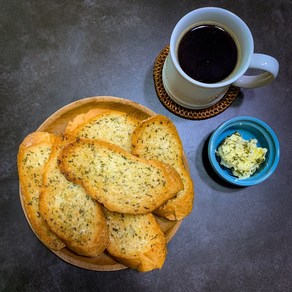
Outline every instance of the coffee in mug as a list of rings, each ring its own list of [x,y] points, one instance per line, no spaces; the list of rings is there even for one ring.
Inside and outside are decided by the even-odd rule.
[[[243,88],[254,88],[267,85],[275,79],[278,73],[279,67],[277,60],[269,55],[254,53],[254,43],[252,35],[248,27],[243,20],[236,15],[229,11],[221,8],[211,7],[205,7],[190,12],[181,19],[176,25],[171,35],[170,42],[169,53],[163,65],[162,76],[163,85],[169,97],[179,104],[187,108],[196,109],[202,109],[207,108],[217,103],[226,93],[231,85],[237,86]],[[249,68],[258,69],[264,72],[257,75],[250,76],[245,74]]]
[[[192,27],[182,38],[179,43],[177,52],[179,64],[184,72],[193,79],[205,83],[215,83],[223,80],[229,76],[232,73],[236,66],[238,53],[237,45],[229,33],[220,26],[208,24]]]

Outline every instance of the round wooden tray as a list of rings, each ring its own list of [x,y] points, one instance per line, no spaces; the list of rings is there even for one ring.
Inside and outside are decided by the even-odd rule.
[[[91,97],[79,100],[61,108],[44,121],[37,131],[46,131],[58,135],[62,134],[68,123],[71,120],[77,115],[88,111],[93,108],[106,109],[115,109],[126,113],[140,120],[145,119],[156,114],[155,112],[139,104],[123,98],[107,96],[98,96],[94,97]],[[65,247],[59,251],[50,250],[60,258],[71,264],[85,269],[99,271],[114,271],[128,268],[127,267],[119,263],[112,258],[106,252],[96,257],[91,258],[78,255],[73,252],[69,249]],[[182,221],[171,221],[157,217],[157,219],[166,237],[168,243],[177,231]],[[23,203],[22,196],[20,190],[20,199],[22,207],[28,223],[29,223]],[[185,155],[184,157],[184,163],[188,169],[188,165]],[[37,235],[30,224],[29,224],[37,237]]]

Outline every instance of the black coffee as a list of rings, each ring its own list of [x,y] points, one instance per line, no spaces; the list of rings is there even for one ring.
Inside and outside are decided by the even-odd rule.
[[[231,74],[236,65],[237,59],[237,47],[232,37],[222,28],[214,25],[202,25],[193,28],[186,33],[180,42],[178,49],[178,59],[181,67],[186,74],[196,80],[205,83],[215,83],[221,81]]]

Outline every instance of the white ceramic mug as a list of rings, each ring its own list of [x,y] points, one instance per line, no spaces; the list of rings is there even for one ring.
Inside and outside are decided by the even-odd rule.
[[[201,109],[209,107],[218,102],[225,94],[231,85],[237,86],[243,88],[254,88],[266,85],[273,81],[276,77],[279,69],[279,65],[276,59],[267,55],[254,53],[254,43],[252,35],[246,24],[237,16],[229,11],[220,8],[212,7],[205,7],[190,12],[181,19],[176,25],[172,33],[170,41],[170,51],[163,66],[162,77],[164,87],[168,95],[177,103],[185,107],[193,109]],[[220,26],[230,34],[236,43],[238,51],[238,57],[236,66],[232,73],[222,81],[214,83],[204,83],[194,80],[183,71],[179,63],[177,53],[179,44],[183,36],[191,29],[202,24],[208,24]],[[250,76],[244,75],[248,68],[260,69],[264,72],[254,76]]]

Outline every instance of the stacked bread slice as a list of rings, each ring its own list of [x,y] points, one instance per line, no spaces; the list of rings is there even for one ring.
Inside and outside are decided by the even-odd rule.
[[[191,212],[193,201],[193,184],[182,160],[183,151],[180,139],[174,126],[170,120],[160,115],[141,121],[121,111],[97,108],[76,116],[67,126],[62,136],[57,136],[44,132],[35,132],[26,137],[20,146],[18,156],[18,166],[21,190],[28,219],[38,237],[51,249],[58,250],[65,246],[80,256],[96,257],[106,250],[114,259],[127,266],[144,272],[163,267],[167,252],[166,239],[155,216],[160,216],[170,220],[180,220]],[[163,150],[158,150],[153,145],[159,144]],[[158,132],[158,124],[160,128],[160,135],[150,134]],[[166,140],[161,139],[165,134]]]
[[[136,127],[132,136],[132,154],[148,159],[155,159],[174,167],[180,175],[184,187],[175,197],[169,200],[154,211],[158,215],[166,218],[170,220],[180,220],[187,216],[192,211],[194,196],[194,189],[193,182],[188,171],[185,166],[183,160],[183,146],[181,140],[174,124],[167,117],[160,115],[155,116],[140,122],[138,126]]]

